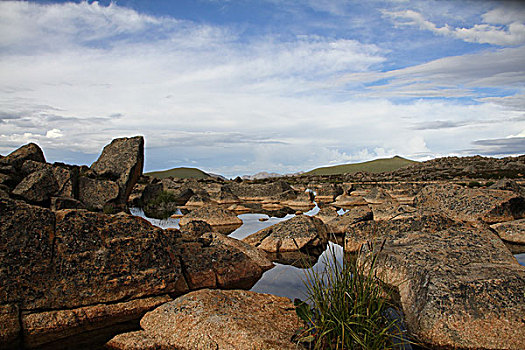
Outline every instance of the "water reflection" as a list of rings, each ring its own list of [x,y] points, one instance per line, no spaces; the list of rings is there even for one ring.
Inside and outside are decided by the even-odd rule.
[[[293,266],[280,264],[276,263],[274,268],[265,272],[259,281],[253,286],[251,290],[256,292],[272,294],[287,297],[293,300],[294,298],[307,299],[305,281],[309,269],[319,273],[325,270],[326,265],[334,261],[334,257],[338,264],[342,264],[343,256],[343,248],[335,243],[329,242],[327,249],[321,255],[317,263],[312,267],[308,269],[304,269]]]
[[[138,208],[134,207],[136,208],[130,208],[130,212],[132,215],[140,217],[145,219],[155,226],[162,228],[162,229],[173,228],[179,229],[179,223],[180,219],[166,218],[168,219],[158,219],[146,217],[142,208]],[[176,214],[181,214],[180,210],[178,208]]]
[[[514,255],[518,262],[523,266],[525,266],[525,253],[520,253],[522,254],[516,254]]]

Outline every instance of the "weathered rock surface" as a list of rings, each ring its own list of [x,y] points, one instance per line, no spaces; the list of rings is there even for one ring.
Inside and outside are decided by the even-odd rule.
[[[119,198],[119,188],[116,182],[110,180],[94,179],[83,176],[79,178],[79,200],[84,203],[86,207],[91,209],[102,210],[106,204],[113,203]]]
[[[510,221],[502,223],[491,225],[491,228],[496,231],[496,232],[500,238],[507,242],[523,246],[523,250],[525,250],[525,219],[519,219],[521,220]]]
[[[57,310],[22,314],[22,325],[26,347],[35,347],[43,344],[72,336],[85,332],[110,326],[116,323],[121,323],[137,319],[144,315],[144,313],[160,305],[173,300],[169,296],[164,295],[111,304],[104,304],[92,305],[73,309]]]
[[[339,216],[337,209],[331,206],[323,206],[315,216],[315,217],[319,218],[322,222],[326,224],[329,221]]]
[[[333,206],[342,207],[349,207],[354,206],[367,205],[368,203],[363,197],[344,194],[343,194],[339,196],[338,196],[332,204]]]
[[[287,183],[283,181],[278,181],[265,184],[249,184],[242,182],[233,182],[227,185],[230,189],[232,193],[242,200],[247,201],[261,201],[265,199],[280,200],[295,199],[298,193]]]
[[[374,220],[391,220],[411,217],[416,214],[417,209],[411,206],[404,204],[400,204],[395,201],[393,202],[386,202],[381,204],[371,205],[372,209]]]
[[[200,220],[193,220],[181,227],[181,232],[185,234],[187,234],[194,237],[199,237],[203,234],[205,233],[212,232],[213,230],[212,226],[205,222]]]
[[[421,341],[433,347],[476,349],[525,349],[525,324],[522,319],[525,314],[525,268],[518,263],[499,238],[487,229],[465,225],[461,225],[438,231],[401,231],[387,236],[383,248],[379,253],[376,261],[377,275],[386,283],[398,288],[401,302],[409,330],[413,334]],[[381,245],[381,239],[375,242]]]
[[[135,315],[143,309],[139,301],[120,308],[116,304],[150,297],[166,295],[179,295],[193,289],[208,287],[217,288],[250,288],[271,264],[246,244],[217,237],[198,239],[183,235],[176,230],[164,230],[154,227],[145,220],[125,214],[109,215],[81,210],[64,210],[56,212],[10,199],[0,199],[0,293],[0,317],[7,326],[0,335],[8,343],[7,347],[15,347],[21,331],[25,332],[23,339],[25,344],[38,344],[88,329],[92,329],[121,321],[123,315]],[[22,331],[17,325],[22,325]]]
[[[323,245],[327,243],[328,239],[326,228],[321,220],[317,218],[304,215],[298,215],[288,220],[271,226],[265,229],[259,231],[243,239],[243,241],[258,248],[271,253],[280,252],[294,251]]]
[[[5,305],[0,305],[0,349],[17,348],[21,347],[19,336],[21,331],[19,316],[19,309],[17,305],[11,304]]]
[[[444,230],[450,227],[461,225],[446,216],[436,214],[432,215],[423,215],[419,214],[390,220],[370,221],[364,221],[348,226],[345,231],[345,251],[352,253],[358,252],[362,244],[386,237],[390,235],[408,232],[418,231],[431,233]]]
[[[234,290],[226,291],[204,289],[187,294],[161,306],[145,315],[141,321],[142,331],[118,335],[107,344],[110,349],[178,349],[182,350],[199,349],[294,349],[298,347],[290,341],[294,333],[301,325],[291,301],[287,298],[247,291]]]
[[[116,182],[119,188],[118,200],[120,204],[126,203],[128,197],[137,181],[142,174],[144,159],[144,140],[142,136],[114,139],[109,145],[105,146],[99,158],[91,165],[91,169],[99,176]]]
[[[30,143],[23,146],[14,151],[5,157],[0,159],[0,164],[5,165],[10,165],[18,170],[22,167],[23,163],[27,160],[33,160],[33,161],[45,163],[45,158],[43,153],[40,147],[34,143]]]
[[[236,228],[242,225],[242,220],[240,219],[232,212],[216,205],[212,205],[193,210],[182,218],[179,223],[182,228],[190,222],[196,220],[203,221],[209,224],[213,229],[224,233],[233,231]]]
[[[318,204],[327,203],[332,203],[335,199],[337,197],[343,194],[344,190],[341,186],[334,184],[321,184],[315,188],[315,200]]]
[[[515,192],[499,190],[468,188],[457,185],[449,184],[444,185],[433,185],[427,186],[420,191],[414,200],[415,206],[419,209],[429,212],[441,212],[450,217],[459,220],[469,222],[474,222],[480,219],[489,224],[519,219],[524,217],[525,213],[525,199]]]
[[[374,187],[364,196],[363,197],[366,202],[370,204],[381,204],[386,203],[395,202],[394,198],[386,191],[383,189],[379,187]]]
[[[333,218],[333,219],[326,222],[326,226],[329,233],[330,234],[340,235],[345,233],[350,225],[354,224],[358,222],[371,220],[373,219],[373,215],[372,211],[369,206],[355,206],[357,207],[352,207],[349,211],[342,215]]]
[[[13,191],[13,195],[19,196],[30,202],[37,203],[41,203],[49,200],[51,196],[57,192],[59,188],[52,171],[49,169],[43,169],[30,174],[19,183]]]

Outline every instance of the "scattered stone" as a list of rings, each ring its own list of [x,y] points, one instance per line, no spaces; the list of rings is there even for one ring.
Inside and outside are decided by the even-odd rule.
[[[377,247],[384,243],[376,261],[377,276],[386,283],[398,288],[401,303],[409,331],[420,341],[434,348],[489,349],[525,349],[525,324],[522,319],[525,314],[525,268],[518,263],[499,238],[487,229],[465,225],[461,225],[438,231],[411,231],[401,230],[375,241]]]
[[[187,294],[161,306],[145,315],[141,321],[142,331],[128,333],[116,336],[106,345],[111,349],[176,349],[186,350],[197,349],[297,349],[297,345],[291,341],[292,337],[297,329],[302,325],[295,312],[295,308],[292,302],[287,298],[241,290],[214,290],[204,289]]]
[[[328,238],[326,229],[322,221],[317,218],[304,215],[300,215],[274,225],[259,231],[243,239],[243,241],[258,248],[272,253],[279,252],[293,251],[326,245]]]
[[[260,222],[264,222],[269,220],[269,218],[267,217],[262,217],[258,219]]]
[[[119,189],[118,204],[125,204],[136,182],[142,174],[144,159],[144,140],[142,136],[135,137],[114,139],[110,144],[105,146],[99,158],[91,165],[90,169],[94,171],[97,175],[116,182]]]
[[[449,184],[444,184],[440,185],[428,185],[419,192],[414,201],[417,208],[428,212],[442,212],[446,215],[457,220],[469,222],[475,222],[480,219],[489,224],[519,219],[525,217],[525,198],[511,191],[472,188],[468,188],[457,185]]]

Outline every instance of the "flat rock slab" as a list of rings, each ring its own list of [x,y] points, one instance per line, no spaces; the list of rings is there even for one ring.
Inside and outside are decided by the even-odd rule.
[[[182,228],[192,221],[199,220],[208,223],[213,229],[223,233],[230,232],[242,225],[242,220],[238,218],[234,212],[215,205],[210,205],[192,211],[179,220],[179,224]]]
[[[480,220],[490,224],[523,218],[525,214],[525,199],[515,192],[499,190],[470,188],[451,184],[444,184],[442,185],[433,185],[427,186],[420,191],[415,198],[414,201],[416,207],[429,212],[440,212],[454,219],[469,222],[473,222]]]
[[[506,241],[516,244],[525,245],[525,219],[518,220],[512,221],[491,225],[491,228],[495,230],[499,236],[501,238]]]
[[[386,283],[397,287],[409,330],[413,334],[421,341],[435,348],[488,349],[525,349],[525,268],[519,264],[499,238],[487,229],[473,227],[465,224],[436,232],[423,231],[401,232],[387,236],[382,250],[378,254],[376,263],[377,275]]]
[[[112,349],[178,349],[182,350],[205,349],[235,350],[250,349],[297,349],[297,345],[292,343],[291,339],[295,332],[301,325],[292,302],[287,298],[241,290],[213,290],[205,289],[189,293],[161,306],[145,315],[140,322],[143,330],[119,335],[108,342],[106,346]]]
[[[281,222],[259,231],[243,239],[243,241],[258,248],[271,253],[295,251],[310,247],[317,247],[326,244],[328,240],[327,232],[325,226],[321,220],[317,218],[304,215],[298,215],[286,221]]]
[[[334,234],[339,236],[345,233],[349,226],[358,222],[372,220],[373,216],[372,211],[368,205],[363,206],[357,206],[350,209],[349,211],[326,222],[326,226],[330,236],[331,235]]]

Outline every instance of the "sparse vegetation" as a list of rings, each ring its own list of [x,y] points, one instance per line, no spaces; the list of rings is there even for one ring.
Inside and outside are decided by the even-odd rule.
[[[338,165],[337,166],[323,167],[315,169],[305,173],[304,175],[332,175],[351,174],[359,172],[363,172],[376,173],[393,171],[406,166],[418,163],[418,162],[410,160],[397,156],[386,159],[378,159],[371,161],[359,163]]]
[[[186,179],[186,178],[205,179],[211,176],[197,168],[192,168],[180,167],[162,171],[149,172],[144,174],[145,175],[160,179],[170,177]]]
[[[145,214],[149,217],[160,219],[166,219],[171,216],[176,209],[176,198],[174,194],[168,191],[160,191],[155,198],[149,201],[145,204],[143,209]]]
[[[388,297],[387,293],[378,279],[374,268],[375,258],[371,261],[370,268],[367,272],[358,259],[344,259],[342,264],[337,262],[335,254],[331,254],[324,271],[320,272],[308,270],[305,281],[308,295],[306,302],[295,299],[297,315],[308,325],[301,332],[297,340],[312,349],[391,349],[403,341],[396,321],[388,318],[388,310],[394,306]]]

